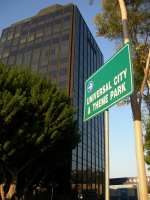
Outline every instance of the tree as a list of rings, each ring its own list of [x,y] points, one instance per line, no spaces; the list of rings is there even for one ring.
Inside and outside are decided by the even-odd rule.
[[[12,69],[0,63],[0,184],[1,182],[0,189],[2,200],[6,197],[10,200],[15,193],[17,198],[21,197],[25,192],[25,191],[32,190],[36,187],[43,184],[46,186],[54,181],[58,184],[62,178],[64,182],[64,173],[60,174],[59,171],[63,172],[64,169],[69,168],[71,151],[75,146],[79,139],[79,137],[76,131],[76,124],[73,118],[74,111],[69,98],[65,93],[61,91],[55,86],[50,83],[50,81],[43,79],[38,75],[33,74],[28,70],[23,70],[13,67]]]
[[[128,13],[128,28],[130,40],[132,48],[133,61],[134,75],[135,88],[133,93],[127,101],[131,103],[131,107],[133,115],[134,126],[136,137],[141,139],[136,139],[136,143],[137,149],[139,148],[141,153],[143,150],[141,143],[142,135],[141,114],[141,106],[142,100],[146,100],[149,95],[149,86],[148,81],[150,74],[150,70],[145,67],[150,43],[150,11],[150,4],[148,0],[126,0],[125,2],[127,7]],[[121,20],[121,13],[119,8],[119,1],[117,0],[114,1],[108,0],[103,1],[103,12],[96,16],[96,23],[98,30],[98,35],[103,36],[111,40],[115,40],[120,43],[122,43],[122,22],[124,23],[126,22]],[[146,181],[146,177],[144,174],[143,169],[144,163],[143,155],[137,153],[137,159],[141,161],[139,163],[139,174],[140,183],[143,181],[144,184]],[[142,191],[146,198],[147,194],[145,184],[143,188],[145,190],[140,190],[140,195],[142,200]]]
[[[144,75],[144,66],[145,68],[150,42],[150,19],[149,21],[150,15],[150,4],[148,0],[136,0],[134,1],[130,0],[126,0],[126,4],[128,11],[128,25],[129,35],[132,47],[133,53],[133,64],[134,70],[135,88],[135,92],[139,95]],[[103,12],[97,15],[95,19],[95,22],[98,30],[98,34],[99,36],[103,36],[111,40],[115,40],[121,45],[123,41],[121,16],[120,9],[116,9],[116,6],[119,6],[117,0],[113,1],[109,0],[108,0],[103,1]],[[148,83],[146,86],[148,91],[149,91]]]

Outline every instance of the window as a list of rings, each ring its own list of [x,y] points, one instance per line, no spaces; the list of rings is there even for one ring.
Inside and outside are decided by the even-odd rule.
[[[7,33],[8,33],[7,29],[4,29],[2,33],[1,42],[5,42],[7,38]]]
[[[52,43],[56,45],[58,45],[60,39],[58,38],[60,37],[55,37],[54,39],[53,37]]]
[[[13,65],[15,61],[15,56],[10,56],[8,59],[8,65]]]
[[[26,37],[24,35],[22,38],[21,36],[20,43],[21,44],[27,43],[26,42]]]
[[[40,49],[34,49],[32,55],[31,66],[32,70],[37,71],[38,67],[39,60],[40,54]]]
[[[38,30],[36,33],[36,38],[43,36],[43,31],[42,30]]]
[[[2,58],[3,48],[0,48],[0,54]]]
[[[38,44],[42,42],[42,37],[38,37],[40,38],[36,38],[35,43],[36,44]]]
[[[64,17],[64,21],[65,23],[70,22],[71,16],[69,15]]]
[[[51,45],[50,52],[50,60],[53,60],[57,59],[59,52],[59,45],[53,45],[52,47]]]
[[[61,24],[59,20],[57,24],[57,21],[56,21],[53,27],[53,33],[55,34],[59,32],[60,32],[61,28]]]
[[[23,54],[17,54],[16,63],[17,65],[21,65],[22,63],[23,58]]]
[[[48,24],[46,28],[45,29],[45,34],[48,35],[52,35],[52,24]]]
[[[67,66],[62,66],[64,67],[61,67],[59,72],[60,76],[64,76],[67,75]]]
[[[17,50],[17,46],[12,46],[11,48],[11,52],[16,52]]]
[[[52,66],[52,68],[51,66],[49,70],[50,72],[50,76],[52,80],[56,80],[57,76],[57,70],[56,66]]]
[[[29,34],[27,38],[28,42],[30,42],[34,40],[34,34],[32,33],[30,34]]]
[[[14,38],[18,38],[20,36],[20,32],[16,32],[14,35]]]
[[[24,58],[23,63],[25,66],[29,66],[30,64],[31,54],[30,50],[29,52],[25,52],[24,54]]]
[[[39,22],[38,25],[41,26],[44,24],[45,24],[45,20],[41,19],[43,20]]]
[[[70,14],[69,16],[65,16],[63,20],[63,29],[68,29],[70,26],[71,18]]]
[[[14,39],[12,43],[13,45],[17,45],[19,42],[19,40],[18,39]]]
[[[69,40],[69,33],[68,32],[66,33],[62,36],[62,41]]]
[[[47,74],[48,68],[48,66],[46,65],[42,65],[44,66],[39,65],[39,70],[40,74],[49,75]]]
[[[52,66],[56,66],[57,64],[57,60],[55,58],[54,60],[50,60],[50,65]]]
[[[5,42],[6,40],[6,36],[5,36],[1,38],[1,42]]]
[[[62,10],[60,10],[58,11],[54,13],[53,12],[53,17],[58,17],[62,15]]]
[[[3,58],[2,61],[4,64],[7,64],[7,60],[9,60],[7,58]]]
[[[69,41],[65,40],[66,41],[62,41],[61,44],[61,57],[63,58],[64,57],[68,57],[69,49]]]
[[[5,58],[9,56],[9,51],[7,50],[5,50],[2,57]]]
[[[55,56],[55,48],[53,46],[50,50],[51,59],[53,56]]]
[[[2,31],[2,36],[7,35],[7,34],[9,30],[9,28],[7,28]]]
[[[49,52],[49,47],[45,47],[41,49],[40,65],[42,65],[40,66],[47,65],[48,64]]]
[[[72,7],[67,7],[64,9],[64,13],[70,13],[72,11]]]
[[[64,80],[60,80],[59,84],[60,88],[65,89],[67,85],[67,80],[65,78]]]
[[[8,35],[7,40],[11,40],[13,37],[13,32],[9,32]]]

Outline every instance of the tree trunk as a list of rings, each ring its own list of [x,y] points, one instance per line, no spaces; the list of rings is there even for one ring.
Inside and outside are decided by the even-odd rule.
[[[141,108],[138,102],[137,96],[136,93],[133,93],[131,96],[131,106],[133,117],[134,129],[135,135],[135,139],[136,155],[137,159],[138,173],[139,182],[138,182],[140,190],[139,189],[139,194],[140,200],[148,200],[147,180],[146,175],[146,171],[144,165],[145,167],[144,156],[144,150],[143,145],[142,130],[141,113]]]
[[[12,198],[16,193],[16,183],[12,183],[12,185],[11,183],[8,191],[6,195],[7,199],[10,199],[11,200]]]
[[[0,195],[2,200],[7,200],[5,199],[9,200],[7,199],[11,200],[14,195],[16,194],[16,183],[12,183],[12,185],[11,183],[9,189],[7,193],[4,192],[4,189],[3,184],[0,184]]]
[[[3,187],[3,184],[0,184],[0,195],[2,200],[5,200],[5,195]]]

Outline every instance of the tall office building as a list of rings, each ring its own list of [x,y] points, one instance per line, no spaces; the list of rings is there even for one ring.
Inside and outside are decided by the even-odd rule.
[[[79,132],[81,136],[81,140],[77,147],[72,151],[72,178],[71,180],[72,186],[78,185],[79,189],[90,190],[95,190],[100,194],[104,194],[104,138],[103,115],[100,115],[92,119],[87,122],[83,122],[84,89],[84,81],[103,64],[103,56],[83,18],[75,5],[69,4],[64,6],[55,4],[42,10],[36,15],[32,17],[16,23],[3,30],[0,41],[0,59],[6,64],[11,66],[15,65],[27,67],[44,75],[50,77],[52,81],[57,83],[59,87],[66,89],[69,95],[71,96],[73,104],[77,111],[75,117],[77,121]]]

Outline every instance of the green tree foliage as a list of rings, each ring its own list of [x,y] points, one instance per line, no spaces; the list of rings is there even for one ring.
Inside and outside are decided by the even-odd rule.
[[[79,139],[79,137],[76,131],[75,121],[73,119],[74,112],[69,98],[55,86],[48,81],[42,78],[38,75],[36,75],[27,70],[20,70],[16,68],[9,68],[0,63],[0,183],[6,184],[4,189],[7,194],[7,198],[12,196],[11,186],[13,186],[14,193],[20,196],[27,190],[33,190],[33,188],[43,184],[46,186],[54,181],[58,184],[63,181],[65,176],[67,177],[67,172],[64,170],[69,168],[71,151],[75,146]]]
[[[150,5],[149,0],[125,0],[128,12],[128,29],[130,41],[132,46],[133,54],[133,59],[134,75],[135,81],[136,91],[140,90],[141,83],[143,79],[144,73],[144,68],[145,66],[148,53],[148,47],[150,43]],[[103,9],[102,13],[98,14],[95,19],[95,22],[98,30],[98,34],[107,38],[111,40],[116,40],[122,44],[123,42],[122,23],[121,18],[121,14],[118,3],[118,0],[110,1],[112,0],[106,0],[104,1],[103,2]]]
[[[125,0],[126,5],[128,14],[128,27],[129,37],[132,49],[133,63],[134,77],[135,89],[133,94],[131,97],[131,106],[133,113],[133,120],[137,120],[141,121],[141,104],[142,98],[145,102],[149,111],[150,109],[150,88],[147,82],[145,85],[143,95],[141,92],[141,88],[143,80],[148,52],[150,44],[150,0]],[[103,5],[102,12],[97,15],[95,19],[95,23],[97,27],[98,31],[98,35],[108,38],[108,39],[117,41],[117,43],[122,44],[123,42],[123,36],[121,16],[118,0],[103,0]],[[146,136],[146,144],[148,141],[150,137]],[[146,160],[149,165],[150,160],[146,159]],[[149,74],[148,80],[150,77],[150,72]],[[147,150],[147,145],[145,147]],[[126,101],[129,102],[129,100]],[[148,135],[148,129],[147,132]]]

